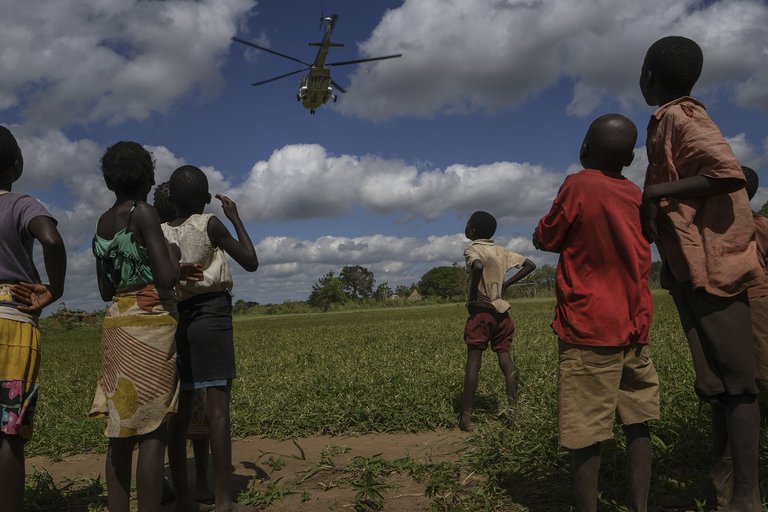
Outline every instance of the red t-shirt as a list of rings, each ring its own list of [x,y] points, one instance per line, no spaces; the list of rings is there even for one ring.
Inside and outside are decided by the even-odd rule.
[[[642,193],[638,187],[621,175],[587,169],[567,177],[560,189],[549,213],[540,220],[535,233],[542,246],[546,250],[560,253],[556,276],[557,305],[552,328],[562,341],[575,344],[599,346],[623,346],[632,343],[647,343],[652,316],[652,301],[648,283],[651,259],[650,245],[642,234],[640,211]]]

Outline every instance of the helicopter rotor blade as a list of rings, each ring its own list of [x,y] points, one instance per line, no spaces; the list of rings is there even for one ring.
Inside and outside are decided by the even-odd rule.
[[[251,84],[252,86],[256,86],[268,83],[274,81],[306,71],[307,68],[304,68],[297,70],[284,74],[268,79],[257,82]]]
[[[330,80],[330,83],[338,90],[343,93],[347,93],[347,91],[336,82],[334,80]]]
[[[395,54],[391,55],[384,56],[371,58],[361,59],[346,61],[341,61],[329,63],[326,63],[326,66],[339,66],[355,64],[374,61],[396,58],[401,57],[403,54]]]
[[[306,66],[310,66],[312,65],[301,60],[296,58],[257,44],[237,37],[232,37],[231,39],[242,44],[253,47],[260,50],[282,57],[286,59],[300,63]]]

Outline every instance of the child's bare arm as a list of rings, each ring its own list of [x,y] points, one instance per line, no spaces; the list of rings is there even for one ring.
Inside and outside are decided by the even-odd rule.
[[[214,245],[222,249],[247,271],[252,272],[258,269],[259,263],[255,248],[240,218],[234,201],[218,193],[215,197],[220,200],[225,214],[234,226],[237,238],[232,237],[229,231],[218,218],[212,217],[208,225],[208,235]]]
[[[526,259],[523,264],[520,270],[513,275],[507,280],[503,283],[502,292],[508,288],[508,287],[524,278],[534,270],[536,269],[536,264],[529,259]]]
[[[483,272],[483,262],[477,259],[472,262],[470,269],[470,278],[468,288],[468,301],[473,302],[478,300],[478,288]]]
[[[697,175],[670,182],[648,185],[643,192],[642,205],[642,216],[643,230],[647,239],[652,243],[658,236],[658,200],[665,198],[683,199],[696,198],[704,198],[734,192],[744,187],[745,182],[737,178],[713,178],[701,175]]]
[[[67,263],[65,246],[63,241],[54,221],[49,217],[41,215],[34,218],[29,222],[29,232],[41,243],[45,267],[49,280],[49,285],[34,283],[25,283],[15,286],[12,290],[15,300],[25,304],[17,307],[21,311],[36,313],[57,300],[63,295]]]
[[[158,289],[171,290],[179,279],[178,248],[174,251],[167,242],[160,226],[160,220],[156,210],[146,203],[139,203],[134,211],[132,223],[137,227],[148,253],[152,270],[155,277],[155,284]]]

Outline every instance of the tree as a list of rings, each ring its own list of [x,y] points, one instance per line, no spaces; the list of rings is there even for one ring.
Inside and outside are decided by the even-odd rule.
[[[758,213],[766,217],[768,217],[768,200],[761,208]]]
[[[441,266],[433,268],[423,275],[418,285],[418,290],[421,295],[426,296],[437,296],[443,298],[465,295],[466,290],[467,274],[465,269],[457,264],[450,266]]]
[[[341,277],[336,277],[332,271],[330,271],[320,278],[317,283],[312,286],[312,291],[307,301],[309,305],[323,309],[323,311],[327,311],[335,304],[340,304],[348,301],[348,295],[344,292]]]
[[[384,283],[379,284],[376,290],[373,295],[373,298],[378,301],[383,301],[387,299],[393,295],[393,291],[387,282],[382,282]]]
[[[394,293],[398,296],[402,298],[406,298],[410,296],[414,289],[416,289],[416,284],[412,282],[410,286],[401,284],[397,286]]]
[[[375,281],[373,272],[362,266],[356,265],[354,266],[344,266],[341,271],[340,277],[344,290],[350,298],[356,299],[365,298],[370,298],[373,294]]]

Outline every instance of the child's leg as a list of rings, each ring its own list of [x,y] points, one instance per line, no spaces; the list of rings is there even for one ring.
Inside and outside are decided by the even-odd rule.
[[[725,413],[725,417],[728,433],[728,438],[733,460],[733,484],[732,497],[726,510],[730,511],[749,512],[760,509],[759,504],[759,491],[757,485],[757,475],[759,440],[760,429],[759,424],[760,419],[758,404],[755,395],[724,395],[721,399]]]
[[[130,437],[128,438],[109,438],[105,469],[106,480],[108,496],[108,508],[110,512],[129,512],[131,478],[132,452],[136,438]]]
[[[0,509],[4,512],[21,512],[23,503],[24,485],[25,474],[24,461],[23,441],[20,437],[0,434],[0,478],[0,496],[2,496],[2,502],[0,502]]]
[[[517,369],[509,351],[497,352],[499,366],[504,376],[505,382],[507,401],[510,407],[514,406],[516,401],[518,386]]]
[[[733,477],[733,464],[728,441],[728,435],[725,411],[721,404],[713,403],[711,407],[712,422],[711,423],[711,433],[713,448],[714,461],[710,469],[710,476],[716,491],[717,504],[724,507],[730,500],[732,495]]]
[[[600,454],[600,447],[599,442],[585,448],[570,450],[572,467],[573,487],[577,512],[595,512],[597,507],[598,476],[601,461]]]
[[[180,392],[177,414],[172,416],[169,422],[168,451],[168,456],[176,499],[176,512],[192,510],[192,500],[187,478],[187,441],[186,436],[192,409],[193,390],[186,390]]]
[[[207,410],[209,426],[211,455],[213,462],[213,470],[215,485],[214,493],[215,497],[215,512],[246,511],[257,511],[252,507],[233,503],[230,493],[230,478],[233,470],[231,452],[230,416],[229,412],[230,386],[218,386],[207,389]]]
[[[465,375],[462,404],[462,411],[459,425],[462,431],[471,431],[471,414],[473,405],[473,401],[478,385],[478,379],[479,371],[481,366],[483,349],[475,346],[467,345],[467,359],[465,371]]]
[[[623,426],[628,450],[630,486],[630,512],[646,512],[648,497],[650,486],[653,451],[648,426],[644,423]]]
[[[138,508],[138,512],[159,512],[161,507],[163,484],[164,480],[163,475],[164,457],[166,445],[167,433],[167,425],[163,424],[154,431],[139,438],[139,443],[136,480]]]
[[[210,491],[207,477],[208,473],[208,456],[209,444],[207,439],[194,439],[192,443],[194,455],[195,469],[195,483],[194,500],[200,502],[208,502],[214,498]]]

